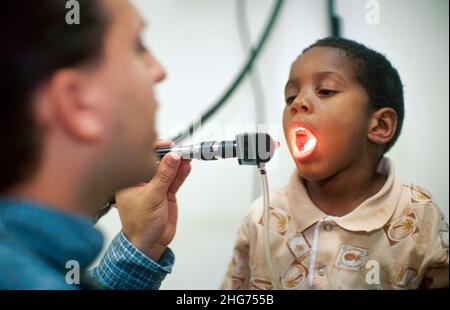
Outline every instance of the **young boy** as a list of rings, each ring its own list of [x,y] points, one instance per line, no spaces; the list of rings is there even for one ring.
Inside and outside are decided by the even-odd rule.
[[[270,243],[276,278],[272,276],[264,255],[263,234],[263,199],[256,200],[243,219],[232,258],[222,289],[409,289],[447,287],[449,279],[448,266],[448,225],[429,192],[415,185],[403,182],[396,174],[393,163],[383,155],[394,145],[401,131],[404,116],[403,87],[398,73],[384,56],[356,42],[338,38],[325,38],[308,47],[293,64],[285,90],[286,104],[283,120],[285,136],[297,168],[286,188],[270,194]]]

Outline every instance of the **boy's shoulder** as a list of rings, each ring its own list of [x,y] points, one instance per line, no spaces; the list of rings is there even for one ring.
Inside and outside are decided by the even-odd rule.
[[[402,194],[399,202],[388,224],[389,225],[395,222],[401,221],[403,224],[406,219],[412,224],[417,224],[424,228],[429,227],[434,227],[440,230],[444,230],[448,231],[448,225],[444,214],[434,199],[430,191],[413,183],[402,183]]]
[[[290,212],[288,196],[288,188],[286,185],[285,187],[269,192],[269,204],[270,212],[286,216],[287,217],[291,217]],[[260,221],[263,216],[264,210],[264,202],[263,195],[254,201],[246,212],[243,221],[249,223],[256,223]]]
[[[430,191],[420,186],[413,183],[402,183],[402,194],[396,210],[394,214],[395,215],[403,214],[406,211],[415,211],[425,215],[426,214],[430,215],[432,214],[439,215],[439,217],[445,217],[435,201],[433,196]]]
[[[446,220],[444,214],[435,201],[430,191],[420,186],[413,183],[409,183],[401,182],[402,190],[399,201],[391,218],[391,221],[406,215],[415,217],[416,221],[435,222],[441,222],[446,225]],[[271,211],[278,212],[289,216],[291,211],[290,210],[288,194],[288,188],[287,186],[280,189],[270,192],[270,204],[269,204]],[[257,221],[263,216],[264,208],[264,204],[263,197],[260,197],[255,200],[247,211],[245,217],[247,221]]]

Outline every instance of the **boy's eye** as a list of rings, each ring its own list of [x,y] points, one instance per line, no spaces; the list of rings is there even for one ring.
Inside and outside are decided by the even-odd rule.
[[[338,93],[337,91],[330,89],[324,88],[321,88],[317,89],[317,94],[320,96],[325,97],[329,97]]]
[[[294,101],[296,98],[296,96],[291,96],[286,98],[286,103],[287,105],[291,105]]]

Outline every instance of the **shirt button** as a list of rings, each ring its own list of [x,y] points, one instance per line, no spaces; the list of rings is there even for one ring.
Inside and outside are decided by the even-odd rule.
[[[332,231],[333,227],[332,225],[327,223],[327,224],[324,225],[324,229],[327,233],[328,232]]]
[[[321,265],[317,270],[319,276],[323,276],[325,275],[327,270],[325,266]]]

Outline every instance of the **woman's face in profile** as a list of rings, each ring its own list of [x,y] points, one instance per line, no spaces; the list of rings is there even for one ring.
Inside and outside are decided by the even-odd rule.
[[[156,160],[153,148],[158,135],[155,126],[155,119],[158,103],[155,97],[155,85],[165,79],[165,72],[161,65],[146,48],[143,44],[141,36],[144,27],[144,23],[135,8],[126,0],[102,0],[107,14],[110,20],[103,44],[103,59],[101,65],[93,72],[92,85],[93,97],[102,108],[106,131],[104,142],[112,165],[117,169],[117,165],[123,166],[123,171],[117,176],[130,185],[147,180],[154,175],[156,167]]]

